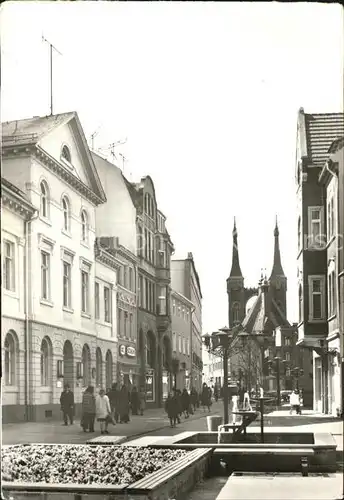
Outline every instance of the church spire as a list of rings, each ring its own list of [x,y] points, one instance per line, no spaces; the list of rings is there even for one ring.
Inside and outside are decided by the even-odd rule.
[[[279,242],[279,232],[277,218],[277,214],[276,217],[276,223],[274,231],[274,255],[273,266],[270,278],[278,276],[285,276],[284,273],[281,262],[281,260]]]
[[[233,238],[232,262],[232,265],[230,273],[230,277],[242,277],[242,273],[240,267],[239,259],[238,246],[237,233],[236,222],[235,217],[234,217]]]

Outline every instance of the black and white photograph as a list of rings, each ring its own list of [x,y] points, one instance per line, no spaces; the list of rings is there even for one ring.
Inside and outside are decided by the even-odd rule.
[[[4,1],[0,7],[1,79],[0,95],[1,145],[1,497],[8,500],[343,500],[344,304],[344,11],[340,3],[292,2],[111,1],[36,1]]]

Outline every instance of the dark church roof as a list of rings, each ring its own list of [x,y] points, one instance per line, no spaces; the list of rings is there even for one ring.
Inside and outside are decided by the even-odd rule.
[[[276,219],[276,225],[274,231],[274,255],[273,266],[271,274],[270,279],[274,277],[280,276],[284,276],[284,272],[282,266],[280,253],[279,238],[279,232],[277,220],[277,216]]]
[[[254,334],[272,334],[275,329],[280,326],[283,327],[290,327],[291,325],[273,298],[270,290],[268,281],[265,279],[261,279],[259,287],[259,292],[255,302],[244,319],[242,323],[243,330],[247,333]]]

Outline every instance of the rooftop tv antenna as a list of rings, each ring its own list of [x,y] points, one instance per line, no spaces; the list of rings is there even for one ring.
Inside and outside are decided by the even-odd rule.
[[[125,144],[127,142],[127,138],[124,138],[126,139],[116,141],[106,146],[102,147],[98,149],[100,152],[105,151],[109,151],[113,159],[117,161],[117,157],[115,152],[115,148],[118,146]]]
[[[124,174],[125,167],[126,161],[127,163],[127,158],[121,153],[119,153],[119,155],[122,159],[122,171]]]
[[[53,115],[53,48],[59,55],[63,54],[50,42],[45,38],[43,34],[42,35],[42,41],[47,43],[49,45],[50,51],[50,115]]]
[[[101,127],[100,125],[91,135],[90,137],[91,141],[91,149],[94,150],[94,141],[95,137],[99,134],[99,131]]]

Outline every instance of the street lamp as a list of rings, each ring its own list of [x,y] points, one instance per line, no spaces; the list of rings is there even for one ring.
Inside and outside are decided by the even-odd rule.
[[[229,420],[229,404],[228,381],[228,368],[229,352],[238,333],[242,327],[239,325],[231,329],[224,327],[213,333],[212,335],[206,334],[203,337],[203,341],[208,352],[218,353],[222,353],[223,363],[224,380],[223,391],[224,415],[224,424],[228,424]]]

